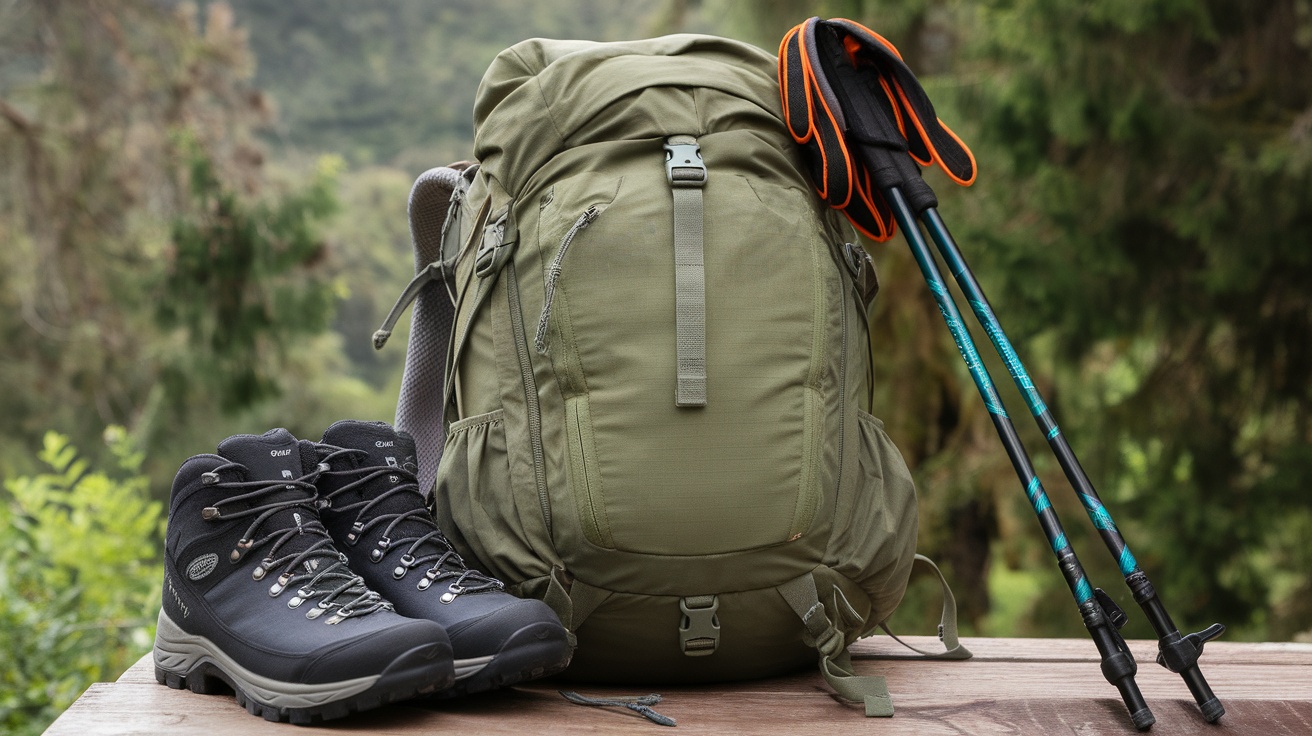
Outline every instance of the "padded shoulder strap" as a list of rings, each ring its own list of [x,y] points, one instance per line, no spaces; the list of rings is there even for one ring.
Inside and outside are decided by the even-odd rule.
[[[402,384],[399,395],[395,424],[397,428],[412,435],[417,444],[420,488],[427,492],[433,485],[445,440],[442,419],[446,361],[454,320],[454,262],[459,250],[459,224],[460,200],[469,183],[462,171],[466,166],[451,167],[438,167],[425,172],[417,179],[411,190],[408,213],[415,254],[416,277],[389,316],[389,322],[394,322],[404,308],[408,296],[415,300]],[[375,337],[376,348],[390,334],[390,327],[386,325]]]

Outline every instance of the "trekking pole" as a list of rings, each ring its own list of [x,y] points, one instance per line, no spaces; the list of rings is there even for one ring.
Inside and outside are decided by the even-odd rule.
[[[1125,675],[1117,652],[1128,653],[1118,632],[1126,616],[1102,590],[1091,591],[1076,558],[1059,550],[1069,547],[1033,469],[920,232],[913,211],[921,213],[932,236],[1047,437],[1063,469],[1118,562],[1133,593],[1159,636],[1159,663],[1182,675],[1209,723],[1218,720],[1225,711],[1196,666],[1204,643],[1225,631],[1219,623],[1200,633],[1181,636],[1111,520],[1035,389],[936,211],[937,199],[913,161],[926,165],[936,161],[957,183],[970,184],[974,177],[974,160],[962,142],[934,117],[932,104],[892,44],[858,24],[843,20],[824,21],[814,18],[789,31],[780,47],[780,79],[786,119],[794,139],[806,146],[816,187],[831,205],[844,211],[859,229],[879,241],[891,236],[895,220],[904,235],[980,392],[1004,446],[1026,490],[1103,659],[1103,674],[1120,690],[1137,728],[1148,729],[1154,721],[1133,682],[1133,668]],[[858,56],[866,63],[875,74],[860,73]],[[1111,617],[1113,628],[1098,620],[1101,614]]]
[[[1137,730],[1149,730],[1155,720],[1134,679],[1138,667],[1119,631],[1127,620],[1125,614],[1103,590],[1092,588],[1051,504],[986,369],[925,241],[916,224],[911,210],[898,185],[889,185],[883,192],[963,358],[987,408],[996,431],[1029,499],[1064,577],[1074,596],[1083,620],[1100,654],[1102,675],[1119,691]],[[875,159],[882,155],[863,147],[859,151]]]
[[[981,325],[986,331],[1054,453],[1064,473],[1118,565],[1127,585],[1148,619],[1158,638],[1159,650],[1157,662],[1171,671],[1181,675],[1207,721],[1215,722],[1225,713],[1224,708],[1207,683],[1198,666],[1204,644],[1224,633],[1225,627],[1217,622],[1200,632],[1182,636],[1147,576],[1139,567],[1135,558],[1057,424],[1008,339],[989,303],[934,206],[922,211],[921,218]]]

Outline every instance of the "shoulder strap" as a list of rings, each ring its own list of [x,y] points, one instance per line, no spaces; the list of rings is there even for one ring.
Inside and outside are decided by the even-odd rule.
[[[408,214],[415,255],[416,275],[388,316],[386,323],[374,336],[375,347],[380,349],[390,335],[392,327],[412,298],[414,306],[402,384],[399,394],[395,426],[413,436],[417,446],[420,488],[426,491],[433,485],[445,440],[442,419],[446,361],[454,320],[454,264],[459,248],[459,223],[460,203],[469,181],[465,175],[466,165],[456,164],[450,167],[438,167],[420,174],[410,192]]]

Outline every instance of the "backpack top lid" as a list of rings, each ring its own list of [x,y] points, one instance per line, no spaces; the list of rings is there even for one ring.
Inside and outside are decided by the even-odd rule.
[[[685,105],[625,105],[616,103],[656,87],[710,88],[753,102],[782,127],[783,116],[777,84],[775,56],[748,44],[719,37],[694,34],[678,34],[651,39],[608,43],[566,40],[528,39],[501,52],[487,70],[478,89],[474,110],[475,137],[474,152],[484,171],[512,196],[517,195],[534,171],[562,151],[596,141],[654,139],[705,132],[706,123]]]

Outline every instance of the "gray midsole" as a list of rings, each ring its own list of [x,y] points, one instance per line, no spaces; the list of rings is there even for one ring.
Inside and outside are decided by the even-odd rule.
[[[298,708],[318,706],[355,695],[368,689],[379,679],[380,674],[334,682],[307,684],[281,681],[259,675],[243,667],[205,637],[189,634],[181,629],[161,610],[159,617],[153,655],[155,666],[167,672],[186,677],[198,664],[211,663],[227,674],[246,695],[264,705],[280,708]]]
[[[454,662],[456,677],[456,681],[464,679],[477,673],[493,660],[496,655],[487,655],[481,657],[458,659]]]

